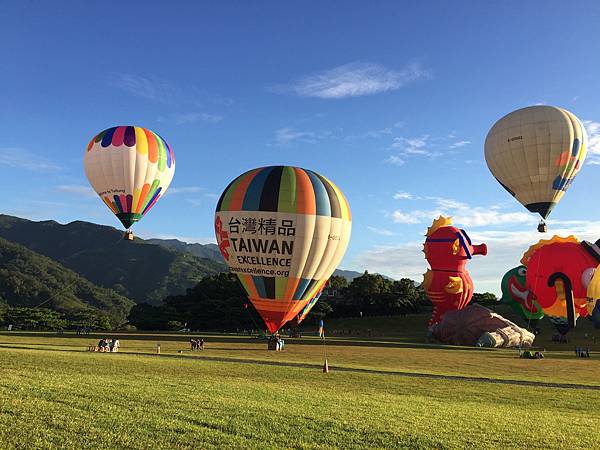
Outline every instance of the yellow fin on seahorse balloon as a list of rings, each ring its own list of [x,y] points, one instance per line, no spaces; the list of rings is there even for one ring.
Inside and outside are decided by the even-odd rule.
[[[449,276],[449,282],[445,287],[446,292],[448,293],[455,294],[462,293],[463,291],[463,282],[461,278],[457,277]]]

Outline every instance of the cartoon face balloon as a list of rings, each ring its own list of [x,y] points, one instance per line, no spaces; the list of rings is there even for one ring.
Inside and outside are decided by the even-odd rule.
[[[583,165],[587,148],[587,136],[583,125],[575,115],[561,108],[541,105],[520,109],[505,116],[496,122],[486,137],[485,148],[485,157],[489,169],[500,184],[523,205],[530,211],[538,213],[545,219],[561,199]]]
[[[594,276],[599,263],[596,257],[591,253],[573,236],[565,237],[554,236],[548,240],[541,240],[527,250],[520,262],[527,266],[526,281],[526,287],[529,292],[543,309],[545,314],[550,317],[567,318],[567,293],[562,281],[552,284],[548,283],[549,278],[556,273],[563,273],[569,280],[572,287],[573,304],[575,312],[578,316],[586,317],[589,313],[588,298],[592,298],[592,281],[597,282]]]
[[[536,321],[544,317],[544,313],[542,308],[532,296],[526,286],[526,280],[527,268],[523,264],[510,270],[503,276],[501,284],[502,296],[500,300],[502,303],[510,305],[513,309],[516,312],[527,321],[535,320]]]
[[[84,160],[85,172],[92,187],[121,222],[125,228],[129,228],[143,217],[156,203],[165,192],[174,176],[175,162],[173,151],[164,139],[150,130],[134,126],[118,126],[103,131],[94,137],[88,145]]]
[[[287,166],[271,166],[251,170],[238,177],[226,188],[218,202],[215,217],[215,231],[220,250],[232,272],[237,274],[248,296],[271,332],[275,332],[286,322],[296,317],[311,300],[315,298],[341,261],[349,242],[351,230],[351,214],[347,201],[339,188],[326,178],[310,170]]]

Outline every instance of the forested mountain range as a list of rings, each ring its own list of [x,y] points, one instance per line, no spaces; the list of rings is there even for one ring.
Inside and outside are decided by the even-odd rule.
[[[227,270],[224,264],[213,258],[198,257],[189,252],[176,251],[137,238],[133,241],[122,240],[123,232],[114,228],[81,221],[77,221],[63,225],[51,220],[38,222],[0,214],[0,237],[23,246],[35,252],[50,258],[80,275],[95,284],[112,289],[138,303],[160,304],[166,296],[184,293],[186,289],[195,286],[202,277]]]
[[[39,307],[51,309],[65,313],[73,313],[92,310],[104,312],[115,326],[125,322],[130,309],[134,305],[133,301],[108,288],[98,287],[75,272],[49,258],[34,252],[20,245],[0,238],[0,303],[5,303],[11,306],[18,306],[34,308]]]

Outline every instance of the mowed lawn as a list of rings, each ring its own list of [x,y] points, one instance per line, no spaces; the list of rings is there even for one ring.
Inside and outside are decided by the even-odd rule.
[[[519,360],[514,350],[483,350],[415,345],[390,339],[361,339],[331,340],[326,350],[333,371],[322,374],[323,348],[316,339],[288,340],[284,353],[266,352],[266,343],[235,336],[205,335],[206,351],[192,353],[183,335],[122,335],[123,352],[115,354],[89,353],[84,348],[96,338],[2,333],[0,337],[0,448],[390,448],[600,448],[599,418],[600,391],[589,387],[600,385],[600,360],[576,359],[570,350],[548,352],[544,360]],[[495,383],[485,381],[421,378],[417,374],[438,374],[587,385],[584,389]],[[161,356],[154,354],[157,341],[161,343]]]

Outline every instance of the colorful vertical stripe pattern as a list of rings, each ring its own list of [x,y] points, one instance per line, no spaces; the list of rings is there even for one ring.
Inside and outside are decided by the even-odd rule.
[[[149,161],[153,163],[158,163],[158,171],[163,172],[166,168],[170,168],[175,162],[173,151],[167,142],[157,134],[148,129],[134,126],[117,126],[105,130],[96,135],[88,144],[87,151],[90,152],[96,143],[100,148],[105,149],[111,146],[114,148],[125,146],[130,148],[135,147],[136,151],[141,155],[147,155]]]
[[[301,168],[286,166],[271,166],[248,171],[237,178],[225,189],[218,202],[216,211],[254,211],[308,214],[339,218],[345,220],[351,220],[351,213],[347,201],[342,193],[331,181],[315,172]]]
[[[172,179],[175,167],[175,159],[172,149],[163,138],[149,129],[133,126],[118,126],[104,130],[92,138],[87,147],[84,162],[87,176],[94,190],[99,194],[103,201],[127,228],[142,218],[156,203],[164,193]]]
[[[234,179],[225,190],[217,203],[216,216],[223,223],[232,218],[237,219],[247,217],[249,212],[259,213],[266,217],[292,218],[304,228],[296,231],[293,262],[287,277],[248,274],[235,270],[236,261],[228,261],[236,273],[249,298],[263,318],[272,333],[302,312],[307,313],[316,301],[320,292],[342,258],[349,240],[351,225],[351,213],[348,203],[339,188],[326,178],[315,172],[301,168],[286,166],[271,166],[251,170]],[[312,301],[308,310],[304,309]]]

